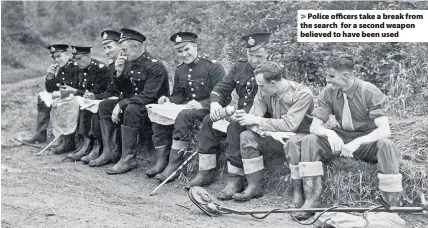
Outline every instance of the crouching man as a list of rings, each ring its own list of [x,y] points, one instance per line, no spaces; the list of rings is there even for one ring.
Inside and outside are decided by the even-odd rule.
[[[308,132],[312,119],[310,115],[314,107],[313,95],[310,89],[298,83],[283,78],[281,72],[279,65],[273,62],[267,62],[258,66],[255,71],[255,78],[259,89],[249,114],[243,113],[237,113],[236,118],[239,123],[251,130],[244,131],[240,136],[241,146],[241,152],[243,168],[241,171],[245,176],[248,182],[247,188],[242,192],[233,194],[233,198],[238,201],[243,201],[262,196],[263,192],[264,167],[263,158],[263,154],[272,153],[283,153],[285,141],[281,138],[288,139],[290,134],[297,133],[296,138]],[[298,159],[290,157],[292,154],[286,154],[287,161]],[[273,118],[263,118],[267,114]]]
[[[393,206],[397,206],[399,202],[399,194],[402,190],[402,176],[399,172],[399,155],[394,144],[388,138],[391,134],[387,114],[387,98],[376,86],[356,78],[352,73],[354,66],[352,57],[342,55],[329,58],[326,78],[328,86],[321,91],[319,98],[319,106],[313,112],[314,119],[310,128],[311,134],[303,138],[301,142],[301,161],[298,165],[298,172],[303,182],[303,189],[305,201],[302,208],[317,208],[321,203],[323,167],[322,163],[340,156],[351,157],[370,162],[377,162],[379,183],[379,188],[383,199]],[[331,129],[326,129],[322,124],[328,120],[330,115],[334,115],[341,126]],[[311,213],[297,213],[295,218],[306,219],[312,215]]]

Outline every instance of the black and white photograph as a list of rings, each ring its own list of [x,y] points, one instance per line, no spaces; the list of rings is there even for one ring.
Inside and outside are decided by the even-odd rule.
[[[235,0],[231,1],[1,1],[1,228],[34,227],[109,227],[113,228],[142,227],[251,227],[420,228],[428,227],[428,33],[428,1],[257,1]]]

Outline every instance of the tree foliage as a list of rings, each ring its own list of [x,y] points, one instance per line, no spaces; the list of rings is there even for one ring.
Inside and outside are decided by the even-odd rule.
[[[94,45],[94,54],[103,57],[100,33],[103,29],[117,29],[127,27],[139,30],[148,37],[147,45],[149,50],[163,60],[172,73],[177,62],[169,37],[177,31],[193,31],[200,35],[199,46],[203,54],[219,60],[227,70],[238,58],[245,57],[244,46],[239,37],[247,33],[259,31],[269,31],[273,33],[269,46],[271,54],[284,65],[287,77],[294,80],[315,85],[321,88],[326,84],[323,75],[324,60],[331,54],[339,51],[354,54],[357,65],[356,70],[361,77],[376,84],[392,97],[398,99],[398,111],[403,111],[403,105],[407,107],[416,101],[423,101],[425,92],[428,96],[427,81],[427,45],[421,43],[297,43],[297,10],[303,9],[346,10],[382,10],[386,9],[419,10],[427,9],[427,2],[419,1],[402,2],[352,1],[270,1],[252,2],[248,1],[194,2],[170,1],[150,2],[121,1],[113,2],[58,1],[54,2],[2,2],[2,63],[9,68],[24,68],[29,66],[26,58],[47,53],[44,49],[47,43],[58,42],[73,44],[88,43]],[[15,47],[22,47],[25,51],[15,51]],[[418,111],[427,112],[427,105]],[[41,70],[46,68],[45,64],[40,66]]]

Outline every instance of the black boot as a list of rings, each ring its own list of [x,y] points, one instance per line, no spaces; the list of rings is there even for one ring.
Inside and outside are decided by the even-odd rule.
[[[293,199],[292,206],[296,207],[294,208],[299,208],[303,205],[304,201],[303,196],[303,184],[302,179],[291,179],[291,180],[293,187]]]
[[[189,189],[194,186],[205,186],[209,185],[214,182],[215,175],[216,173],[216,169],[214,168],[215,169],[205,170],[199,170],[197,174],[189,183],[189,184],[185,187]]]
[[[257,198],[262,196],[263,194],[263,187],[264,171],[263,169],[256,172],[250,174],[246,174],[246,178],[248,182],[248,186],[247,187],[243,192],[234,194],[233,197],[236,201],[247,201],[253,198]]]
[[[169,157],[170,146],[164,146],[160,148],[155,149],[157,150],[156,151],[157,158],[155,166],[149,169],[145,172],[146,176],[150,178],[154,177],[155,175],[161,173],[166,167],[168,163]]]
[[[122,154],[121,158],[118,163],[117,163],[111,168],[107,170],[107,173],[111,175],[125,173],[137,167],[136,155],[139,147],[138,142],[138,128],[130,127],[122,125],[121,127],[122,135]]]
[[[320,206],[321,204],[321,195],[323,191],[322,180],[322,176],[311,176],[309,177],[304,177],[302,178],[303,182],[303,186],[305,198],[305,202],[301,208],[302,209],[312,208],[316,208]],[[309,218],[315,214],[316,213],[310,212],[297,212],[292,214],[297,220],[305,220]]]
[[[380,191],[382,199],[387,202],[390,206],[395,207],[399,207],[400,205],[400,197],[401,193],[399,192],[390,192]]]
[[[169,157],[169,161],[167,166],[162,173],[157,174],[155,177],[157,179],[162,182],[166,179],[177,170],[180,165],[182,164],[183,160],[183,155],[185,151],[184,150],[180,150],[172,149],[170,152]],[[179,173],[176,173],[168,182],[175,180],[178,177]]]
[[[47,128],[49,124],[50,118],[50,114],[51,108],[46,106],[43,101],[41,101],[39,97],[38,106],[38,110],[37,117],[36,122],[37,120],[36,126],[36,130],[33,136],[28,138],[21,139],[23,142],[31,144],[37,143],[46,142],[47,138]]]
[[[82,148],[81,148],[77,151],[73,153],[68,154],[67,157],[74,161],[79,161],[82,157],[87,155],[88,154],[89,154],[92,149],[94,142],[94,140],[87,137],[84,137],[84,140]]]
[[[50,146],[50,149],[53,149],[58,147],[62,144],[63,138],[65,136],[61,135],[60,135],[56,141],[55,142],[55,143]]]
[[[217,199],[222,200],[230,200],[232,199],[234,194],[242,191],[244,186],[243,181],[244,183],[244,177],[240,175],[228,173],[227,183],[226,185],[223,189],[219,194],[217,197]]]
[[[102,141],[103,140],[97,139],[94,141],[94,145],[93,148],[89,154],[85,156],[83,156],[80,160],[84,163],[86,164],[90,162],[89,161],[93,160],[99,157],[99,156],[102,152],[102,146],[103,148]]]
[[[69,152],[73,150],[75,150],[75,142],[74,133],[71,134],[63,136],[63,140],[60,146],[51,150],[55,154],[63,154]]]
[[[119,129],[115,127],[111,121],[107,120],[100,119],[100,125],[102,134],[103,152],[98,158],[89,161],[89,166],[93,167],[97,167],[105,165],[105,164],[114,163],[118,161],[120,157],[121,152],[120,150],[118,133]]]

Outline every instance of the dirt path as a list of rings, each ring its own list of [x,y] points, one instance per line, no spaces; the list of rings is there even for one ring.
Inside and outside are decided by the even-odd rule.
[[[150,192],[158,185],[157,181],[145,178],[144,171],[146,167],[142,166],[138,169],[124,175],[110,176],[105,173],[106,167],[92,168],[79,162],[60,162],[64,155],[55,155],[48,153],[41,156],[34,155],[39,149],[25,146],[20,146],[14,141],[13,137],[32,134],[36,112],[36,95],[43,87],[43,79],[39,78],[13,84],[2,85],[2,134],[1,178],[2,202],[2,227],[164,227],[300,227],[286,215],[272,215],[262,221],[247,216],[229,215],[215,218],[211,218],[205,215],[188,199],[184,181],[177,181],[160,189],[157,195],[149,196]],[[285,199],[272,195],[267,196],[247,203],[240,203],[228,202],[223,205],[245,209],[253,208],[268,208],[283,207]],[[218,180],[215,185],[207,189],[212,193],[217,192],[221,184]]]

